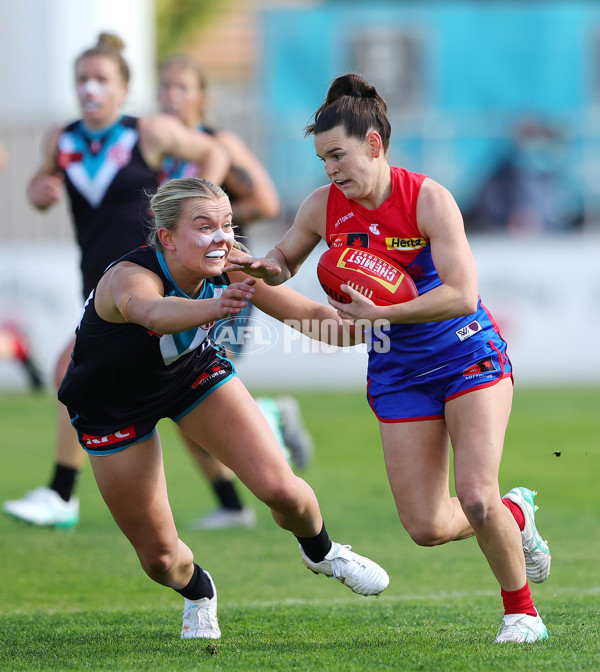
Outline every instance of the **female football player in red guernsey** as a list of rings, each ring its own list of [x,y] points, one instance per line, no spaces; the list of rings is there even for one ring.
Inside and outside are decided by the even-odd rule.
[[[384,253],[405,267],[417,285],[420,296],[402,304],[378,306],[348,286],[342,285],[353,301],[345,305],[329,299],[341,317],[351,321],[384,319],[390,323],[385,342],[370,338],[367,398],[379,421],[387,473],[402,524],[417,544],[429,547],[475,536],[501,588],[505,612],[495,642],[531,642],[547,638],[547,630],[534,606],[527,579],[542,583],[550,572],[550,550],[535,528],[533,491],[517,486],[501,499],[497,477],[513,393],[512,370],[498,326],[479,300],[475,262],[465,235],[461,213],[449,191],[429,178],[387,164],[391,128],[382,96],[363,77],[349,73],[334,80],[305,135],[313,135],[315,149],[332,184],[318,188],[302,203],[293,226],[265,258],[249,261],[230,257],[229,261],[274,286],[292,277],[322,237],[331,246],[360,246]],[[456,497],[451,497],[449,485],[449,447],[453,447]]]

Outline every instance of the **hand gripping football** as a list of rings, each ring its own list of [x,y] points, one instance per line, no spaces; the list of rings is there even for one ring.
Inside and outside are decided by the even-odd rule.
[[[341,247],[332,247],[320,257],[317,268],[317,275],[323,289],[327,295],[342,303],[350,303],[350,297],[340,289],[341,284],[346,284],[362,294],[378,305],[388,305],[402,303],[418,296],[418,292],[412,279],[400,265],[382,253],[363,248]]]

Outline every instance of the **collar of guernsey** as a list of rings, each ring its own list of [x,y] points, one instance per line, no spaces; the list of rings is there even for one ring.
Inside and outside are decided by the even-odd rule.
[[[166,338],[174,345],[178,354],[180,355],[187,351],[196,348],[200,341],[205,339],[208,330],[200,327],[174,334],[163,335],[161,341]],[[156,250],[157,259],[162,271],[173,288],[165,292],[165,296],[175,296],[183,298],[191,299],[175,282],[169,270],[163,254],[158,250]],[[228,285],[223,282],[214,283],[212,278],[205,279],[199,295],[195,300],[199,300],[218,297]]]

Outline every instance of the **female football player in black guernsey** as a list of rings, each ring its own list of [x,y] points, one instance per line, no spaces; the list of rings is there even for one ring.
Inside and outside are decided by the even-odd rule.
[[[341,332],[346,329],[330,306],[317,304],[285,287],[274,288],[238,272],[229,277],[222,273],[234,242],[231,205],[224,191],[210,182],[190,177],[165,182],[149,202],[156,218],[150,245],[134,250],[109,267],[87,302],[78,328],[71,362],[59,391],[59,398],[67,407],[82,446],[88,452],[98,487],[114,518],[135,549],[146,573],[155,581],[178,591],[185,598],[182,637],[217,639],[220,635],[216,612],[216,590],[210,575],[195,564],[191,550],[179,539],[168,500],[159,438],[154,426],[163,417],[172,418],[185,433],[228,466],[257,497],[269,506],[276,523],[298,537],[303,561],[313,571],[334,577],[361,595],[379,594],[389,584],[386,572],[375,563],[328,539],[315,494],[307,483],[292,472],[260,410],[239,379],[225,351],[206,336],[214,321],[239,313],[250,302],[277,319],[335,320]]]
[[[158,186],[163,160],[168,156],[202,164],[204,177],[220,184],[229,170],[229,160],[225,151],[208,134],[192,131],[170,114],[139,118],[123,115],[121,109],[127,96],[130,72],[128,65],[121,52],[124,46],[117,36],[103,33],[94,47],[84,51],[75,61],[75,82],[82,118],[68,125],[52,129],[47,137],[43,162],[28,186],[28,199],[36,209],[46,210],[62,199],[66,188],[81,256],[82,287],[84,301],[109,264],[145,241],[148,206],[146,192],[154,192]],[[4,502],[3,512],[35,525],[71,528],[77,524],[79,516],[79,500],[72,495],[76,477],[85,459],[72,429],[65,409],[59,405],[54,471],[48,487],[37,487],[22,498]],[[55,384],[59,385],[68,364],[73,344],[71,340],[61,354],[55,368]]]

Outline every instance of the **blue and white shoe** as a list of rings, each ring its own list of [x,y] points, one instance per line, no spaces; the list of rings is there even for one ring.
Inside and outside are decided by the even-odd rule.
[[[533,642],[548,639],[548,634],[547,629],[536,609],[536,617],[525,614],[508,614],[504,616],[495,640],[496,643],[504,643],[508,642],[525,643]]]
[[[42,527],[52,527],[68,529],[74,529],[79,520],[79,501],[78,497],[72,497],[68,502],[64,501],[56,491],[44,486],[41,486],[29,492],[21,499],[5,501],[2,506],[2,511],[12,517],[30,524]]]
[[[238,527],[245,528],[253,528],[256,524],[256,515],[253,508],[245,507],[239,510],[235,510],[223,508],[219,508],[209,511],[202,517],[196,520],[190,522],[187,526],[187,530],[216,530],[234,528]]]
[[[527,576],[533,583],[542,583],[549,577],[551,564],[551,556],[547,541],[543,540],[537,530],[535,523],[535,513],[539,507],[533,503],[537,492],[524,487],[516,487],[504,496],[519,506],[524,513],[525,525],[521,533],[523,550],[525,559]]]
[[[291,454],[291,458],[293,463],[296,468],[301,469],[305,468],[311,460],[314,452],[314,446],[312,438],[304,422],[300,406],[297,400],[290,396],[278,396],[276,400],[281,419],[282,431],[284,442]]]

